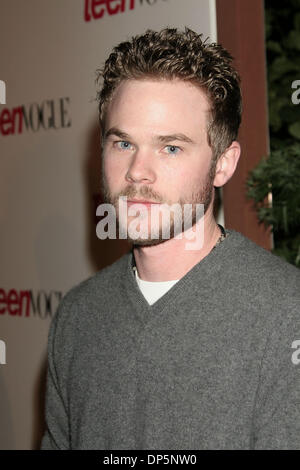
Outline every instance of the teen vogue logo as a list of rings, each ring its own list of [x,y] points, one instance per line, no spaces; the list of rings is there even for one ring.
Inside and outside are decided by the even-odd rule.
[[[39,104],[37,103],[33,103],[29,105],[22,105],[11,109],[3,108],[0,114],[0,132],[3,136],[12,135],[16,133],[20,134],[24,132],[24,130],[28,131],[37,132],[41,130],[57,129],[67,128],[71,126],[71,120],[69,113],[70,97],[62,97],[62,98],[46,100]]]
[[[36,317],[42,319],[51,318],[54,314],[63,295],[60,291],[53,291],[48,292],[41,290],[34,292],[31,290],[19,290],[14,289],[6,290],[0,288],[0,315],[9,315],[17,317]]]
[[[87,22],[91,21],[91,19],[101,19],[105,15],[111,16],[116,14],[123,13],[126,11],[130,11],[135,9],[137,5],[142,6],[146,5],[151,6],[158,4],[162,2],[166,2],[169,0],[84,0],[84,20]]]

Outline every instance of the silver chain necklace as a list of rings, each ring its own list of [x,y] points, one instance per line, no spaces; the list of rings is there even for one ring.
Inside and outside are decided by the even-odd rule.
[[[221,235],[217,241],[214,247],[213,248],[213,249],[218,245],[226,238],[228,234],[226,234],[225,230],[222,225],[218,224],[219,227],[222,233],[221,234]]]

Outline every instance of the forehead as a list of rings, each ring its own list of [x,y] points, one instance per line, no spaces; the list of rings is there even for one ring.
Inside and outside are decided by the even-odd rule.
[[[130,133],[135,131],[154,132],[184,132],[193,134],[206,131],[207,115],[210,109],[210,105],[206,96],[202,90],[189,82],[178,80],[158,80],[145,79],[141,80],[128,80],[124,81],[117,87],[107,108],[106,123],[106,128],[112,127],[118,127],[123,129]]]

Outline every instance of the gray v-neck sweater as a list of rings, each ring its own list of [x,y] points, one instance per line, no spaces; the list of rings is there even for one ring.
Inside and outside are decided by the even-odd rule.
[[[48,368],[46,406],[47,429],[42,440],[42,449],[165,449],[169,450],[230,449],[300,449],[300,270],[271,254],[234,230],[226,230],[228,236],[151,307],[138,288],[132,267],[134,259],[131,252],[72,289],[64,297],[50,325],[48,348]]]

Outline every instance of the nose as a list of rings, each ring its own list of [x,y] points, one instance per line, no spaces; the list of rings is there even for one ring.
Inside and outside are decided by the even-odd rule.
[[[140,149],[134,153],[127,172],[125,177],[126,181],[133,183],[144,183],[149,184],[155,182],[156,176],[154,169],[154,163],[153,161],[154,157],[150,151],[143,151]]]

